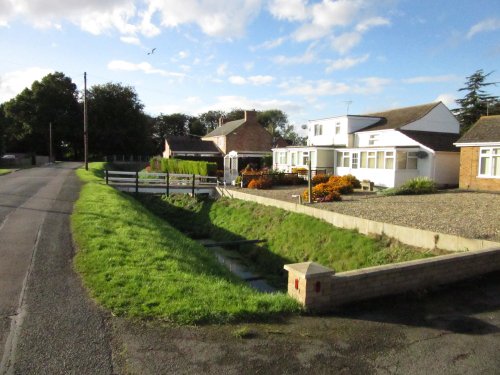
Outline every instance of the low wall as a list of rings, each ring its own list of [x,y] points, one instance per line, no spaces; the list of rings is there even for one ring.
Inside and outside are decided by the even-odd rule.
[[[500,247],[500,243],[478,239],[470,239],[462,237],[430,231],[412,228],[355,217],[321,209],[308,205],[303,205],[296,203],[287,202],[251,194],[249,194],[236,190],[218,187],[217,191],[220,196],[226,196],[243,200],[250,201],[269,206],[273,206],[279,208],[292,212],[305,214],[325,221],[337,227],[348,229],[354,229],[363,234],[386,235],[408,245],[428,249],[441,249],[455,252],[460,251],[477,250],[494,247]]]
[[[313,310],[327,310],[348,303],[377,297],[405,292],[453,282],[469,278],[490,272],[500,270],[500,247],[498,248],[481,250],[440,256],[426,259],[368,268],[334,274],[333,270],[328,274],[323,267],[314,263],[303,263],[286,265],[285,269],[289,271],[288,286],[288,293],[308,309]],[[317,267],[321,267],[321,273],[308,271]]]

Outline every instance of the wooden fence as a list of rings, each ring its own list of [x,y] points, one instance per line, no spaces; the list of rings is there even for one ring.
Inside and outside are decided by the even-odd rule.
[[[196,189],[214,187],[218,186],[219,184],[217,177],[209,176],[204,176],[192,174],[153,173],[139,172],[113,171],[105,170],[105,178],[106,184],[112,185],[129,186],[135,186],[135,193],[138,193],[140,188],[144,187],[148,188],[153,187],[164,188],[167,195],[169,195],[171,188],[182,189],[187,189],[194,197]]]

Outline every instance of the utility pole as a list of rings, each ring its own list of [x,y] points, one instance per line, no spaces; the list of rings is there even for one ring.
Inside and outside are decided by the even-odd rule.
[[[88,131],[87,106],[87,87],[86,72],[84,72],[84,157],[85,169],[88,170]]]
[[[53,151],[52,134],[52,124],[53,123],[49,122],[49,163],[52,163],[53,161]]]

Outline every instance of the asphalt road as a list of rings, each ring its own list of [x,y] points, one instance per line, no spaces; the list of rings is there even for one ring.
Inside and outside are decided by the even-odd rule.
[[[78,196],[80,184],[73,170],[81,164],[73,163],[64,163],[53,166],[23,170],[0,177],[0,374],[113,374],[109,341],[107,334],[105,315],[88,297],[72,267],[74,251],[70,230],[70,216],[73,205]]]

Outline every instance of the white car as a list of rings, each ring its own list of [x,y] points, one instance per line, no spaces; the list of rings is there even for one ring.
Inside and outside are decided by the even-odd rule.
[[[6,154],[4,155],[0,158],[8,160],[12,160],[16,158],[15,155],[10,154]]]

